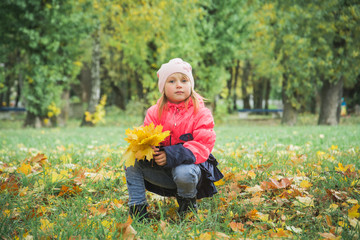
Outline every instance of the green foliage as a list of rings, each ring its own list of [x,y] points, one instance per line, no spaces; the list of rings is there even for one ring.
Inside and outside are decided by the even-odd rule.
[[[79,40],[87,30],[88,26],[83,23],[83,13],[77,11],[78,4],[75,4],[70,1],[3,1],[0,6],[1,24],[2,46],[1,50],[7,55],[11,55],[15,52],[23,59],[21,63],[22,69],[20,69],[24,76],[24,100],[26,104],[27,110],[37,116],[44,116],[47,114],[46,110],[52,101],[59,105],[61,91],[63,88],[68,86],[74,79],[80,69],[81,64],[77,63]]]
[[[90,66],[92,35],[96,27],[100,27],[101,49],[101,64],[102,94],[106,94],[124,110],[131,100],[143,101],[147,105],[154,104],[158,97],[156,72],[162,64],[175,57],[181,57],[193,66],[196,90],[211,101],[215,101],[217,94],[232,94],[222,90],[230,76],[230,69],[234,69],[239,61],[242,68],[245,62],[250,62],[248,90],[252,90],[263,78],[270,79],[273,92],[279,94],[281,88],[296,109],[303,107],[317,92],[324,81],[336,82],[343,77],[346,87],[352,87],[360,71],[359,26],[360,8],[355,0],[346,1],[339,0],[303,2],[274,0],[266,2],[256,0],[251,2],[232,0],[227,1],[213,0],[200,1],[196,0],[174,1],[156,0],[123,1],[97,0],[65,1],[49,0],[45,1],[5,0],[0,2],[0,62],[5,63],[5,67],[0,69],[0,93],[14,84],[16,76],[22,73],[24,80],[23,98],[30,112],[39,115],[46,115],[47,104],[54,102],[59,106],[60,96],[63,89],[76,82],[76,76],[84,65]]]

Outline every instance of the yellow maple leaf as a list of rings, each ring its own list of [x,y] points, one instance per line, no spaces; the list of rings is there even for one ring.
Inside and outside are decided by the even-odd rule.
[[[214,182],[215,186],[221,186],[225,184],[225,181],[222,179],[218,180],[220,181]]]
[[[338,167],[335,167],[335,169],[336,171],[345,172],[348,170],[352,172],[355,171],[355,166],[352,164],[348,164],[350,165],[343,166],[342,163],[338,163]]]
[[[348,210],[348,214],[349,218],[356,218],[360,217],[360,212],[359,214],[358,210],[360,207],[360,205],[358,204],[354,205],[351,209]]]
[[[300,187],[303,188],[310,188],[312,185],[312,183],[308,182],[310,181],[304,180],[300,183]]]
[[[22,163],[22,164],[17,170],[18,173],[22,173],[26,175],[30,174],[32,170],[31,165],[26,163]]]
[[[40,228],[43,232],[47,232],[52,231],[54,224],[55,223],[51,223],[48,219],[43,218],[41,219],[40,220],[41,225]]]
[[[159,125],[156,126],[152,123],[146,126],[136,127],[132,130],[128,129],[124,132],[128,137],[124,139],[130,144],[123,155],[123,161],[125,161],[125,167],[133,166],[136,159],[144,159],[145,157],[149,160],[153,158],[153,151],[152,146],[157,146],[163,141],[170,135],[170,131],[163,131],[163,126]]]

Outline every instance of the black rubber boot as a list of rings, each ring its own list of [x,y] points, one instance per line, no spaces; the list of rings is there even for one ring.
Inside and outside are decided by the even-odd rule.
[[[145,204],[141,205],[138,205],[130,206],[130,215],[133,220],[136,219],[138,221],[143,221],[147,219],[148,219],[147,205]]]
[[[179,205],[178,214],[181,216],[185,216],[186,214],[187,213],[191,211],[195,213],[197,212],[196,198],[185,198],[178,196],[176,196],[177,201]]]

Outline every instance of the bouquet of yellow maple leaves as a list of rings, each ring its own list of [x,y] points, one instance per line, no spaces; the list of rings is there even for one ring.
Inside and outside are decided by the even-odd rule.
[[[123,158],[125,161],[125,167],[134,166],[136,159],[144,159],[145,157],[149,160],[153,158],[153,151],[152,146],[157,146],[163,141],[170,135],[170,131],[163,131],[163,126],[159,125],[155,127],[153,123],[152,123],[147,126],[135,127],[133,130],[127,129],[125,133],[128,137],[124,139],[130,144],[124,153]]]

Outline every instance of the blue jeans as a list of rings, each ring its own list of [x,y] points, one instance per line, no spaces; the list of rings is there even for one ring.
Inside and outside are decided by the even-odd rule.
[[[144,179],[151,183],[160,187],[170,189],[177,189],[177,194],[184,198],[192,198],[196,197],[197,191],[196,187],[201,176],[201,171],[199,165],[193,164],[183,164],[173,168],[164,168],[157,166],[152,167],[148,162],[140,161],[136,161],[135,165],[125,169],[127,185],[129,196],[129,206],[147,204],[145,192],[145,188]]]

